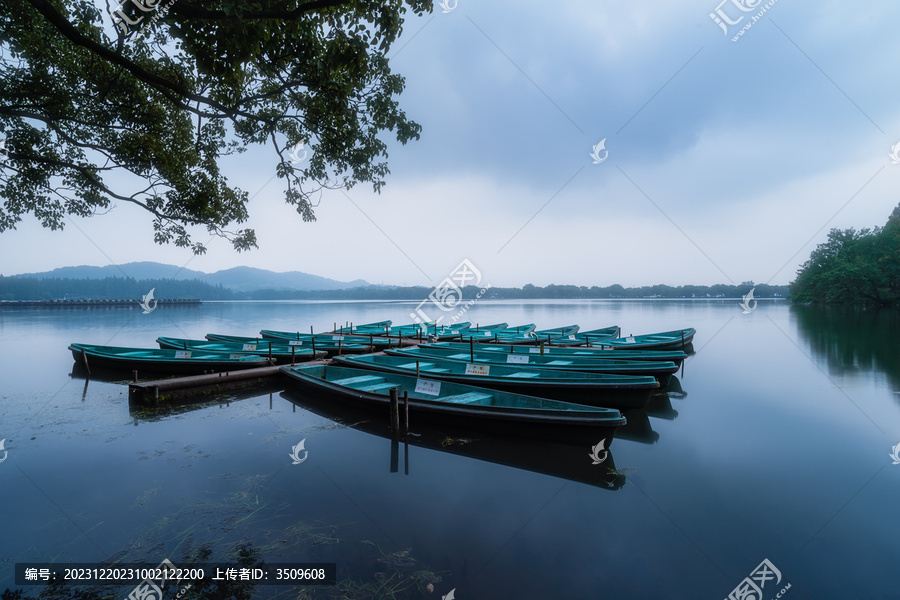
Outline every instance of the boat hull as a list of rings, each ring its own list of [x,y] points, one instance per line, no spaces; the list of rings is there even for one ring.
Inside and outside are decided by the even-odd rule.
[[[636,361],[668,361],[680,366],[688,355],[679,350],[664,351],[642,350],[619,350],[582,347],[571,348],[545,345],[543,349],[544,356],[595,358]],[[525,352],[532,354],[541,354],[541,350],[537,348],[521,348],[517,349],[510,345],[497,344],[499,345],[486,344],[477,347],[478,351],[488,351],[509,354],[514,354]],[[423,348],[435,348],[454,349],[464,352],[470,349],[469,343],[446,342],[431,344],[419,344]]]
[[[624,410],[641,410],[647,406],[653,393],[659,389],[659,383],[650,377],[610,377],[573,372],[548,371],[543,373],[547,378],[527,378],[519,379],[497,375],[514,373],[520,369],[492,365],[491,376],[436,372],[427,368],[419,372],[422,377],[519,394],[534,396],[579,404]],[[347,357],[343,359],[335,359],[335,363],[343,366],[404,375],[415,375],[415,368],[404,368],[396,363],[411,362],[404,358],[399,361],[391,361],[392,357]]]
[[[414,360],[434,358],[456,362],[471,362],[479,364],[506,366],[513,364],[520,368],[532,368],[544,370],[567,371],[614,375],[628,375],[633,376],[650,375],[656,378],[662,388],[667,387],[670,377],[678,371],[678,367],[675,363],[664,361],[651,362],[618,360],[612,357],[596,358],[542,357],[535,353],[519,353],[522,363],[513,363],[511,359],[513,355],[497,355],[477,349],[472,352],[453,350],[441,350],[423,346],[416,348],[386,350],[385,353],[392,356],[403,356]]]
[[[634,336],[615,338],[598,342],[592,345],[602,348],[609,348],[627,350],[641,349],[652,350],[680,350],[685,351],[690,349],[696,330],[692,328],[688,329]]]
[[[579,434],[592,433],[597,439],[606,438],[608,448],[614,438],[615,430],[626,422],[618,411],[559,402],[541,398],[513,394],[446,382],[438,382],[438,387],[453,393],[497,396],[505,394],[507,404],[518,403],[520,406],[505,406],[462,404],[432,400],[415,390],[421,378],[385,373],[384,382],[377,385],[397,387],[402,401],[403,393],[409,394],[409,417],[411,422],[421,420],[436,424],[452,424],[518,436],[542,437],[548,435],[554,438],[567,431]],[[388,417],[390,404],[389,387],[375,391],[348,387],[338,381],[372,374],[372,371],[334,366],[281,367],[292,388],[300,392],[327,396],[344,403],[373,411]],[[554,405],[574,407],[570,410],[554,410],[546,408]]]
[[[161,349],[184,350],[207,352],[218,352],[241,355],[253,355],[262,356],[278,364],[289,364],[321,358],[325,358],[328,354],[325,350],[319,349],[314,353],[311,347],[287,346],[270,344],[265,341],[261,343],[248,342],[244,343],[228,342],[212,342],[208,341],[161,337],[156,340]]]
[[[191,355],[181,358],[176,355],[177,350],[167,350],[109,347],[78,344],[68,346],[75,361],[83,364],[89,369],[93,367],[104,369],[122,371],[133,371],[177,375],[198,374],[206,372],[222,372],[267,366],[271,362],[260,356],[243,356],[231,359],[229,354],[188,351]]]
[[[341,354],[362,354],[372,352],[374,348],[368,345],[341,342],[331,340],[317,341],[314,345],[311,339],[263,338],[257,338],[216,334],[206,334],[206,340],[213,341],[247,343],[257,344],[260,353],[267,355],[267,344],[271,344],[275,348],[279,348],[280,352],[286,348],[289,355],[292,344],[298,349],[306,349],[326,352],[329,357]]]

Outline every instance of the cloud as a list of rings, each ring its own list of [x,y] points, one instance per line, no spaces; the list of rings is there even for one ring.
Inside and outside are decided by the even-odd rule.
[[[254,195],[249,226],[257,228],[261,250],[237,255],[226,242],[214,240],[207,256],[193,258],[184,250],[152,244],[150,218],[138,209],[123,205],[107,216],[77,221],[85,232],[69,227],[65,233],[43,232],[31,223],[0,237],[0,251],[16,258],[8,272],[43,270],[66,264],[157,260],[209,271],[244,264],[277,270],[302,270],[332,278],[432,286],[465,258],[471,259],[494,285],[569,283],[586,285],[723,282],[726,278],[786,283],[830,227],[881,226],[899,199],[894,194],[899,168],[890,168],[887,152],[900,138],[900,112],[895,101],[900,68],[888,48],[900,6],[852,6],[830,0],[806,6],[780,1],[735,44],[709,18],[716,1],[562,2],[552,6],[519,2],[478,3],[462,0],[456,10],[409,21],[395,49],[393,69],[407,77],[407,89],[399,100],[409,116],[423,125],[422,139],[406,146],[389,143],[391,174],[380,196],[363,184],[347,193],[329,192],[323,199],[316,223],[304,223],[283,201],[283,181],[273,180],[276,159],[270,148],[257,148],[223,163],[231,181]],[[600,165],[591,165],[590,147],[605,137],[610,159]],[[885,164],[885,169],[815,238],[816,232]],[[62,244],[69,250],[63,255],[44,250]]]

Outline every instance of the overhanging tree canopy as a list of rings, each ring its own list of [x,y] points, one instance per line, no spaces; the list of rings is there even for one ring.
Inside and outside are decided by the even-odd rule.
[[[402,143],[419,138],[420,126],[408,119],[395,98],[404,89],[404,79],[390,70],[386,56],[408,12],[419,14],[432,10],[432,0],[274,0],[170,1],[165,8],[156,0],[129,0],[101,11],[89,0],[6,0],[0,4],[0,125],[8,157],[0,167],[0,232],[13,228],[31,213],[47,228],[62,229],[68,215],[89,216],[109,208],[115,200],[135,203],[152,213],[156,241],[205,251],[203,244],[192,240],[188,227],[198,225],[230,240],[238,251],[257,246],[253,230],[232,228],[248,220],[248,193],[230,185],[217,164],[220,157],[244,151],[248,145],[272,145],[278,175],[287,181],[285,196],[305,221],[314,220],[315,199],[322,189],[368,182],[379,192],[389,171],[384,133],[390,131]],[[292,162],[291,148],[303,142],[307,160]]]

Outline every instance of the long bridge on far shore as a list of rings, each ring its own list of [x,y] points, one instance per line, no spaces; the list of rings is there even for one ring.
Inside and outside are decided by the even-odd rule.
[[[134,306],[139,308],[143,301],[139,299],[58,299],[54,300],[0,300],[0,310],[7,308],[84,308],[118,306]],[[201,299],[153,299],[154,305],[167,306],[186,306],[203,304]]]

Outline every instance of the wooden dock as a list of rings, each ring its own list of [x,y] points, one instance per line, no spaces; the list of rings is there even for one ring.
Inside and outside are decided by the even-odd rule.
[[[280,368],[287,365],[275,365],[263,367],[211,374],[176,377],[157,380],[134,382],[129,384],[129,402],[148,406],[156,406],[194,399],[206,395],[211,396],[220,393],[257,387],[278,382],[281,377]],[[402,338],[397,340],[398,346],[408,347],[417,345],[418,341],[413,338]],[[297,365],[326,365],[331,363],[329,358],[310,361],[298,362]],[[373,352],[372,354],[382,354],[382,352]]]
[[[276,382],[281,376],[280,371],[281,365],[276,365],[228,372],[136,382],[129,384],[129,401],[148,406],[157,406],[205,395],[213,395],[224,392],[255,387]],[[327,364],[326,358],[318,360],[299,363],[304,365]]]

